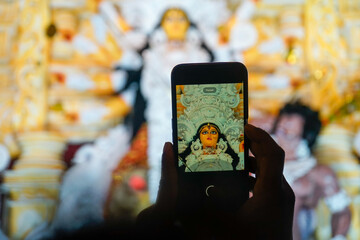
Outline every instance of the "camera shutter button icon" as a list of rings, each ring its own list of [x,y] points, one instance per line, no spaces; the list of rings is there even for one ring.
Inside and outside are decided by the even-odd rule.
[[[210,189],[216,187],[213,185],[208,185],[210,186],[206,187],[205,192],[208,197],[210,197],[209,191]]]

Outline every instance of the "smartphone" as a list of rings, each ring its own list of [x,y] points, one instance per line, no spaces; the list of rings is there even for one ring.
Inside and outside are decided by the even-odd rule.
[[[171,76],[172,103],[173,144],[176,157],[179,180],[179,203],[183,204],[182,210],[201,205],[210,201],[215,202],[218,206],[231,211],[238,207],[249,198],[249,173],[247,169],[248,153],[248,144],[243,130],[248,118],[248,91],[247,82],[248,76],[246,67],[238,62],[227,62],[225,63],[203,63],[181,64],[174,67]]]

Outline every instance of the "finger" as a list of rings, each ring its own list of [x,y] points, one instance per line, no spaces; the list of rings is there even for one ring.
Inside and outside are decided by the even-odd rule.
[[[175,206],[177,195],[177,172],[176,168],[174,152],[173,151],[173,147],[171,143],[168,142],[164,145],[162,157],[161,178],[157,199],[155,204],[157,209],[161,209],[163,211],[172,211]]]
[[[251,152],[253,153],[256,159],[261,158],[265,158],[269,160],[270,159],[274,161],[276,160],[280,162],[279,165],[283,165],[283,161],[284,153],[283,149],[277,144],[267,132],[262,129],[249,124],[245,125],[245,133],[249,139],[250,147]],[[267,164],[269,161],[261,161],[260,163],[257,159],[257,164]],[[273,166],[277,166],[278,164],[272,164]],[[274,157],[274,159],[270,158]]]
[[[289,203],[293,205],[295,204],[295,195],[293,190],[289,184],[284,176],[283,175],[282,182],[282,187],[285,193]]]
[[[253,142],[263,142],[267,135],[270,135],[267,132],[260,128],[254,126],[250,124],[246,124],[245,127],[245,133],[248,138]]]
[[[161,175],[161,179],[168,182],[169,181],[173,183],[177,178],[177,173],[175,161],[175,158],[173,150],[173,146],[170,142],[166,142],[164,145],[162,158]]]
[[[245,133],[249,141],[250,150],[254,155],[256,159],[256,170],[258,181],[259,183],[263,183],[265,188],[269,187],[269,185],[276,186],[279,188],[281,187],[282,174],[284,162],[284,158],[285,154],[283,150],[271,137],[267,132],[261,129],[249,124],[245,125]]]

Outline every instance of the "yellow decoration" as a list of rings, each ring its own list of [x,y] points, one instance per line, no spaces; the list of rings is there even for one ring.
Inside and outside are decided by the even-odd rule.
[[[256,45],[245,51],[244,52],[244,62],[247,67],[251,70],[252,68],[263,71],[267,71],[271,72],[284,62],[283,51],[278,51],[270,53],[264,53],[260,51],[260,46],[265,43],[270,42],[279,38],[280,33],[277,24],[278,20],[274,17],[269,16],[265,16],[261,16],[255,17],[252,21],[256,28],[258,35],[258,39]],[[251,81],[248,82],[251,83]]]
[[[331,239],[331,214],[325,202],[321,199],[318,204],[316,210],[317,221],[317,225],[315,233],[316,239]]]
[[[96,73],[92,76],[95,84],[94,90],[92,90],[94,93],[99,94],[110,94],[114,93],[113,83],[112,85],[110,74],[106,72],[98,72],[100,73]]]
[[[132,29],[131,27],[122,16],[119,16],[118,21],[118,23],[120,27],[123,32],[126,32]]]
[[[230,39],[230,37],[231,31],[236,22],[236,17],[234,16],[232,16],[227,22],[220,26],[218,28],[219,33],[219,37],[218,41],[220,45],[223,45],[228,43]]]
[[[131,106],[128,105],[122,97],[114,97],[107,101],[105,105],[110,111],[109,110],[109,114],[106,115],[105,118],[106,119],[117,117],[123,117],[127,115],[130,111],[131,110]]]
[[[57,200],[59,196],[59,189],[60,185],[59,182],[56,184],[52,184],[47,182],[43,182],[43,184],[39,183],[33,185],[25,186],[18,188],[14,187],[10,190],[9,195],[9,199],[13,200],[14,201],[19,201],[23,199],[37,199],[41,198],[52,199]],[[20,182],[20,186],[21,184],[25,185],[23,180],[23,182]]]
[[[122,58],[123,52],[120,46],[119,46],[115,37],[109,30],[106,31],[105,42],[100,42],[97,35],[95,31],[95,27],[90,17],[86,17],[81,20],[79,28],[79,35],[84,38],[86,42],[82,43],[91,45],[92,51],[85,54],[82,52],[75,49],[75,56],[70,62],[78,65],[91,66],[95,65],[98,66],[108,67],[112,67],[113,63],[120,60]]]
[[[7,218],[9,223],[8,235],[10,239],[23,239],[33,230],[42,223],[50,221],[55,212],[55,201],[51,200],[43,200],[28,200],[17,202],[11,201],[7,201],[8,209],[8,214]]]
[[[333,0],[307,0],[305,4],[306,51],[307,61],[307,66],[309,69],[312,77],[309,85],[311,90],[311,101],[313,109],[320,110],[321,119],[327,119],[331,113],[343,105],[343,99],[341,95],[341,91],[338,87],[338,81],[343,81],[346,79],[340,79],[338,68],[345,66],[346,62],[344,47],[340,39],[339,26],[339,18],[335,8],[335,4]]]
[[[285,58],[286,62],[291,65],[301,64],[301,56],[299,56],[299,49],[301,45],[300,46],[300,41],[297,39],[292,37],[287,39],[288,45],[288,52]]]
[[[86,0],[85,3],[86,1],[86,5],[85,7],[87,11],[92,12],[94,13],[98,11],[98,6],[102,0]]]
[[[77,17],[75,12],[67,9],[58,9],[55,11],[53,11],[53,20],[56,27],[57,34],[59,34],[66,40],[71,40],[72,37],[76,34],[78,25]]]
[[[351,239],[352,240],[358,239],[360,235],[360,195],[357,196],[357,197],[352,200],[352,204],[350,205],[350,209],[352,216],[351,223],[349,231],[347,235],[349,240]]]
[[[19,1],[0,1],[0,16],[1,16],[0,20],[0,24],[3,25],[12,25],[18,17],[19,3]]]
[[[15,68],[16,80],[19,90],[19,96],[15,104],[15,114],[14,119],[15,129],[19,131],[30,130],[37,130],[44,129],[46,122],[47,92],[47,68],[49,48],[47,36],[44,33],[50,22],[49,14],[48,1],[42,0],[25,0],[23,8],[20,14],[19,28],[20,36]]]

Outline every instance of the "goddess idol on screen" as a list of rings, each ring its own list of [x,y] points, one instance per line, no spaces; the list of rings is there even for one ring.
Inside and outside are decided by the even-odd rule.
[[[177,85],[177,101],[179,166],[183,171],[188,172],[231,171],[244,169],[244,120],[242,87],[242,83],[228,83],[224,84]]]

